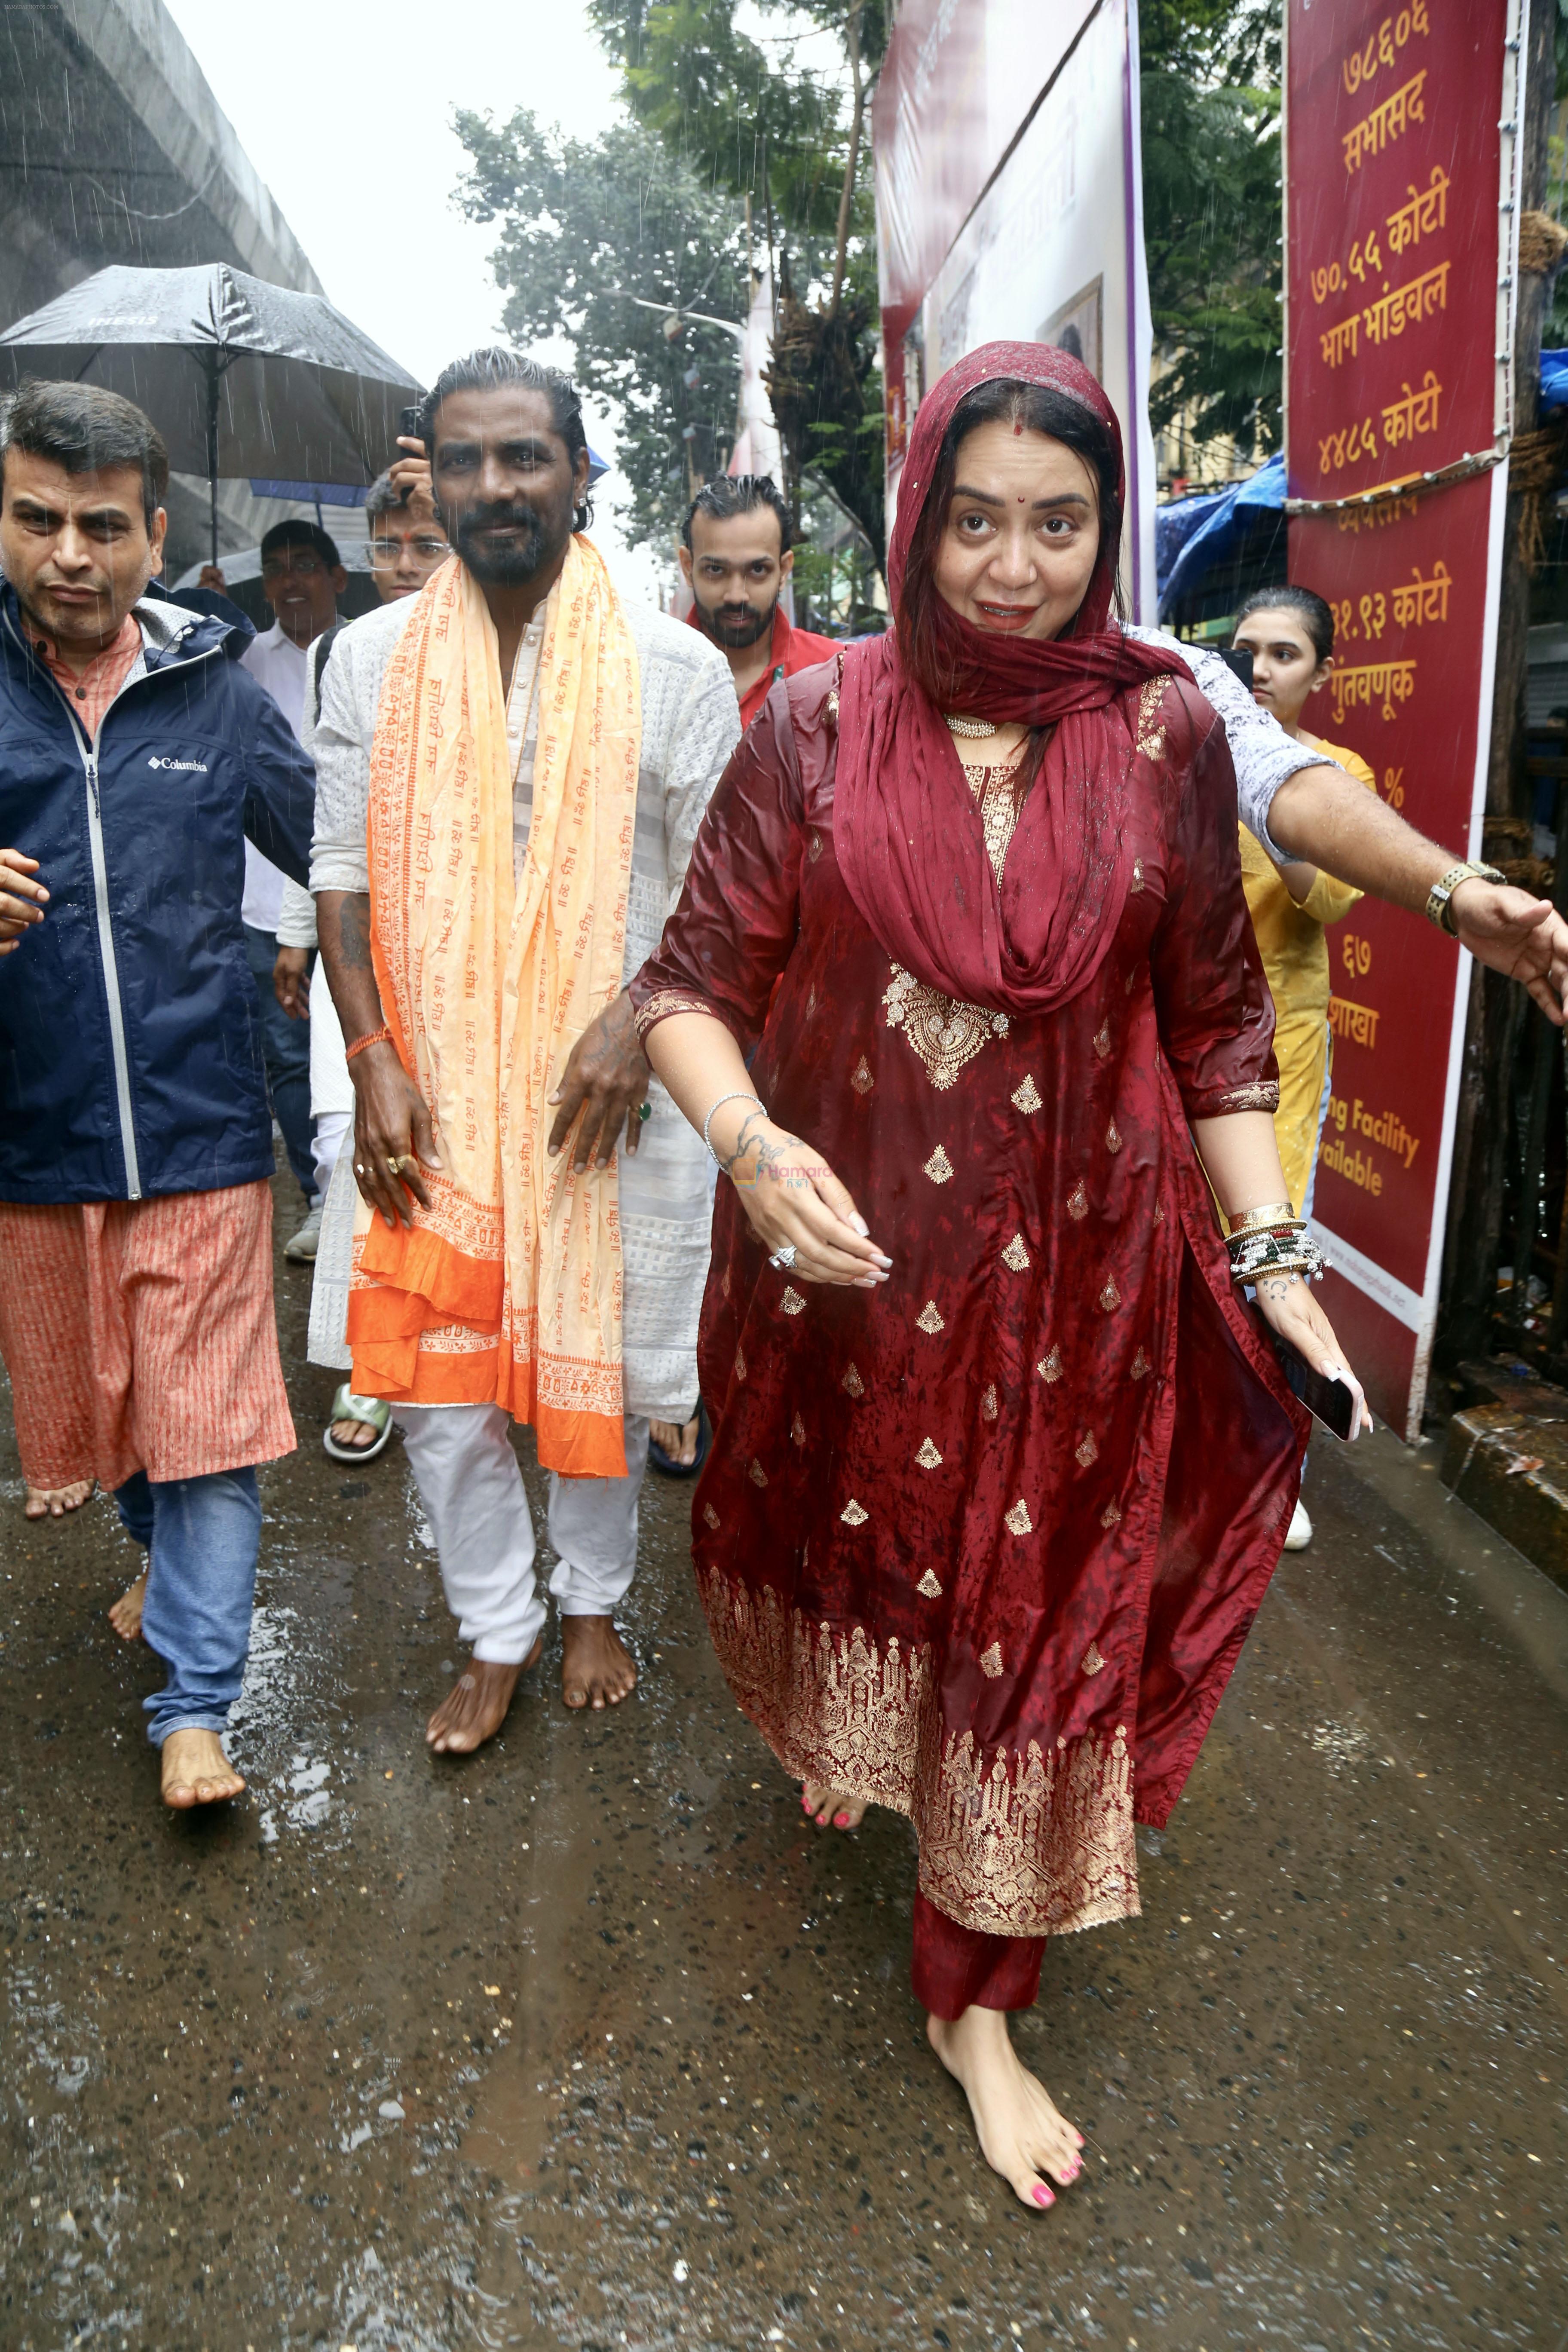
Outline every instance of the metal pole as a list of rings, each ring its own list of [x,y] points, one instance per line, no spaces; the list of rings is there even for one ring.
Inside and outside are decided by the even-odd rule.
[[[207,403],[206,433],[210,500],[211,562],[215,569],[218,566],[218,510],[217,506],[219,367],[215,360],[207,368]]]

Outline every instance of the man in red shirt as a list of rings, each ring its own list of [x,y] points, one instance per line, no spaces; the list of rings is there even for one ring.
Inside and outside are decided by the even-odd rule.
[[[725,652],[735,681],[742,728],[750,725],[773,683],[831,656],[839,649],[836,641],[792,626],[781,605],[782,592],[794,568],[792,520],[787,505],[769,475],[744,475],[714,478],[699,492],[685,518],[679,558],[682,573],[696,600],[689,619]]]

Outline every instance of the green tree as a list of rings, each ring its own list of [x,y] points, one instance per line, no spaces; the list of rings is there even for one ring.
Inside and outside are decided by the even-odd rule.
[[[763,34],[742,29],[738,0],[590,0],[607,52],[622,69],[628,105],[672,157],[749,207],[773,266],[780,310],[768,390],[785,449],[791,497],[798,509],[804,478],[815,476],[861,528],[879,566],[883,559],[882,398],[875,373],[879,327],[868,108],[888,34],[889,0],[754,0]],[[824,35],[837,56],[837,71],[823,70]]]
[[[470,219],[500,224],[493,267],[505,295],[505,331],[521,344],[565,336],[574,347],[577,377],[591,398],[614,407],[619,429],[618,463],[631,486],[633,530],[667,545],[689,502],[691,482],[723,469],[732,443],[739,383],[737,346],[724,331],[691,323],[673,339],[665,333],[665,319],[690,309],[739,320],[748,299],[743,215],[731,198],[715,192],[653,131],[637,123],[614,129],[595,142],[576,142],[542,129],[529,111],[520,110],[502,125],[474,112],[458,113],[456,128],[472,160],[458,197]]]
[[[1194,403],[1194,436],[1200,442],[1229,435],[1244,455],[1258,455],[1279,445],[1281,396],[1279,79],[1279,0],[1142,0],[1140,16],[1144,224],[1154,337],[1174,360],[1152,391],[1150,412],[1157,431]]]

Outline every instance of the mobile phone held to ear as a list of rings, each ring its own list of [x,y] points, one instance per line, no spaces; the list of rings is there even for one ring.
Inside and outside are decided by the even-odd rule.
[[[1292,1394],[1338,1439],[1348,1442],[1356,1432],[1359,1406],[1356,1391],[1344,1380],[1329,1378],[1309,1363],[1294,1347],[1278,1334],[1271,1334],[1274,1347]]]
[[[398,432],[399,437],[420,438],[420,407],[416,404],[404,406],[399,413]]]

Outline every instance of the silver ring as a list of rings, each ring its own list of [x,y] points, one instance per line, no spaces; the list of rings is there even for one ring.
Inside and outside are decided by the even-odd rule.
[[[363,1177],[368,1172],[364,1163],[354,1163],[354,1171],[357,1176]]]
[[[795,1245],[786,1244],[769,1257],[769,1265],[774,1268],[788,1271],[793,1268],[797,1255]]]

